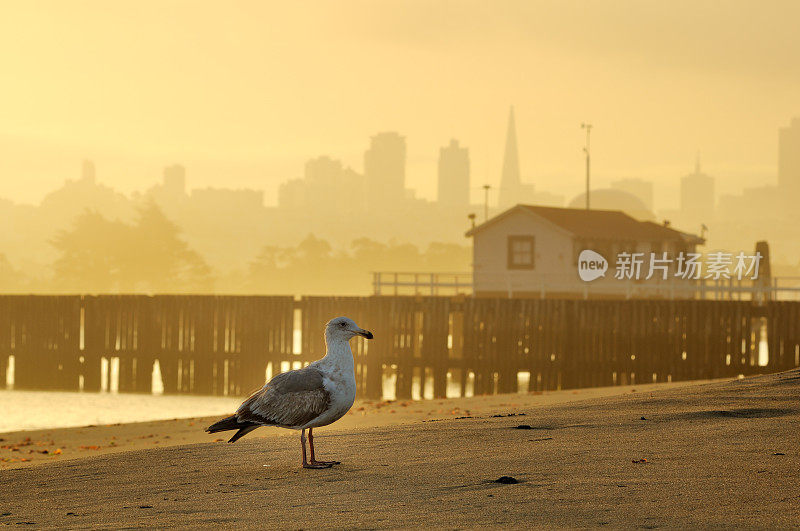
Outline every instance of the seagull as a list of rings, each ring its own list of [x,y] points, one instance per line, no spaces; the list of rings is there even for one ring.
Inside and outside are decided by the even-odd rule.
[[[208,427],[206,431],[210,433],[233,430],[238,430],[228,442],[232,443],[261,426],[274,426],[301,431],[302,464],[303,468],[319,469],[328,468],[341,462],[335,461],[316,461],[311,429],[331,424],[347,413],[354,403],[356,391],[353,355],[349,343],[350,339],[356,336],[373,339],[372,333],[357,326],[354,321],[346,317],[338,317],[327,322],[325,330],[326,356],[303,368],[278,374],[243,402],[234,415],[224,418]],[[310,449],[310,461],[306,460],[306,428]]]

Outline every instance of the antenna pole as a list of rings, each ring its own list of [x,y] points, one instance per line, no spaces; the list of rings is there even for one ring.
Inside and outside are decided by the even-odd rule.
[[[586,142],[585,146],[583,150],[585,154],[586,158],[586,210],[590,210],[590,133],[592,128],[592,124],[582,123],[581,128],[586,130]]]

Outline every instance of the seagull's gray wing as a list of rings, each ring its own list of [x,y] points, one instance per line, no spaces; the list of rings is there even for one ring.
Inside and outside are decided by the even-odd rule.
[[[279,374],[273,378],[261,389],[250,396],[235,413],[239,422],[252,422],[264,425],[274,425],[286,427],[295,427],[302,426],[311,421],[327,410],[331,401],[330,393],[323,387],[323,375],[316,367],[308,366],[304,368]]]

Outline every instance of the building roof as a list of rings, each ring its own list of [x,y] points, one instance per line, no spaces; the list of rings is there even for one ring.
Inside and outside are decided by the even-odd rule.
[[[604,210],[549,207],[519,204],[509,209],[468,231],[466,235],[471,236],[504,218],[513,212],[521,210],[538,216],[580,238],[627,240],[646,241],[678,241],[690,243],[703,243],[702,238],[670,228],[666,226],[647,221],[639,221],[621,211],[615,210]]]

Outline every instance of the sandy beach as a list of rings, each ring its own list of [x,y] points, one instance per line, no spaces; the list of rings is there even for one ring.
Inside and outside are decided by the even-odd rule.
[[[147,422],[118,423],[68,428],[30,430],[0,433],[0,470],[61,461],[98,455],[159,447],[226,441],[231,436],[224,433],[213,435],[203,432],[204,428],[220,418],[216,416],[162,420]],[[679,383],[608,387],[509,395],[492,395],[440,400],[402,400],[388,401],[358,400],[346,417],[320,431],[320,435],[330,431],[414,423],[458,417],[514,413],[523,409],[601,397],[632,393],[644,393],[686,385],[698,385],[706,382]],[[264,427],[246,438],[283,437],[298,437],[294,431]]]
[[[339,424],[316,434],[319,457],[340,459],[343,464],[328,470],[299,469],[299,443],[295,432],[263,429],[231,446],[201,431],[209,418],[2,434],[3,457],[31,456],[30,461],[5,461],[0,476],[0,524],[83,527],[356,527],[486,526],[651,527],[722,526],[783,527],[800,525],[800,370],[739,380],[568,391],[538,395],[506,395],[422,402],[360,403]],[[41,448],[49,453],[25,453]]]
[[[213,435],[204,432],[204,428],[228,413],[216,416],[94,425],[70,428],[42,429],[0,433],[0,469],[17,468],[110,453],[189,444],[227,441],[231,434],[222,433]],[[593,388],[523,394],[489,395],[465,398],[413,401],[372,401],[358,400],[347,416],[318,433],[347,429],[368,428],[468,416],[483,416],[495,414],[509,414],[525,409],[587,399],[633,393],[643,393],[680,386],[701,384],[705,381]],[[246,438],[285,437],[298,437],[294,431],[264,427]],[[149,399],[149,407],[158,407],[159,397]],[[236,399],[233,408],[237,407],[242,399]],[[91,394],[86,394],[87,400],[91,400]]]

